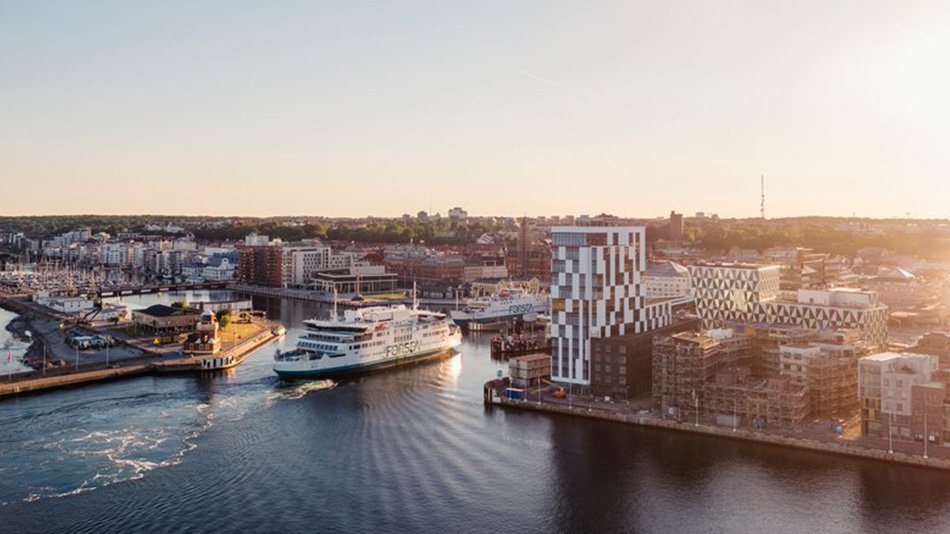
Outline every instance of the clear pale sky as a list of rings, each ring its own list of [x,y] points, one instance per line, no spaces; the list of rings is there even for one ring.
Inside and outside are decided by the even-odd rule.
[[[812,215],[950,217],[950,1],[615,2],[495,1],[365,2],[354,1],[56,2],[5,0],[0,7],[0,214],[142,213],[276,215],[389,216],[462,206],[475,214],[612,214],[634,216],[703,211],[738,217],[758,215],[759,175],[765,173],[769,216]]]

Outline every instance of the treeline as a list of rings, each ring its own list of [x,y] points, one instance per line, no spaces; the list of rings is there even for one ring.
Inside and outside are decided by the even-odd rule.
[[[848,229],[838,230],[835,223],[823,221],[707,221],[699,223],[687,223],[684,233],[684,242],[709,251],[724,253],[734,248],[762,250],[773,247],[800,246],[814,249],[819,252],[825,252],[853,257],[861,249],[867,247],[882,247],[900,254],[928,257],[945,257],[950,251],[950,235],[935,227],[918,229],[887,229],[880,233],[859,233]]]
[[[75,216],[44,216],[22,217],[0,217],[0,233],[17,233],[22,232],[27,237],[33,239],[47,238],[60,234],[88,227],[93,233],[105,232],[114,234],[134,228],[143,228],[147,223],[155,220],[154,218],[138,216],[77,215]]]
[[[365,225],[355,226],[336,226],[328,229],[327,238],[334,240],[365,242],[396,243],[423,242],[431,244],[465,244],[472,243],[485,233],[502,229],[501,226],[474,220],[451,220],[425,221],[416,219],[400,220],[374,220]]]
[[[124,232],[176,235],[172,233],[145,229],[150,224],[164,225],[168,224],[184,226],[184,231],[178,234],[192,234],[198,240],[204,242],[242,241],[249,234],[255,233],[290,242],[312,239],[321,239],[381,243],[400,243],[419,242],[447,244],[460,244],[471,243],[485,233],[501,229],[514,230],[514,226],[496,224],[483,220],[469,219],[465,220],[371,219],[365,222],[321,220],[312,220],[302,223],[293,218],[233,218],[223,225],[219,219],[199,217],[148,216],[112,216],[84,215],[78,216],[0,217],[0,234],[23,232],[28,238],[41,239],[88,227],[93,233],[104,232],[114,235]]]

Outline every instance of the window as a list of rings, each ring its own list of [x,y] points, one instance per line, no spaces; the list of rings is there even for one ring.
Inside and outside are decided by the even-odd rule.
[[[588,245],[588,235],[583,233],[554,233],[552,236],[552,246],[569,246],[571,247],[584,246]]]

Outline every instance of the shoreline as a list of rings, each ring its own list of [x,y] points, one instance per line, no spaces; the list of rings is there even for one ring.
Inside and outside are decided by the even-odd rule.
[[[233,367],[222,369],[205,369],[202,365],[203,360],[211,356],[192,356],[174,359],[152,358],[144,362],[120,365],[116,367],[99,367],[83,371],[47,376],[37,377],[0,384],[0,400],[26,394],[34,394],[100,383],[118,379],[152,375],[189,373],[196,374],[226,371],[239,365],[255,351],[278,338],[268,329],[263,329],[253,337],[233,349],[230,353],[212,356],[219,358],[230,355],[239,360]]]
[[[540,413],[579,417],[635,426],[703,435],[713,437],[796,449],[828,454],[833,454],[855,458],[950,471],[950,459],[932,457],[926,458],[920,455],[911,454],[895,450],[892,454],[885,450],[838,442],[828,442],[743,429],[733,429],[702,424],[698,426],[687,423],[664,420],[650,416],[634,415],[581,406],[571,407],[549,402],[538,403],[530,400],[514,400],[498,397],[492,399],[489,406],[518,409]]]
[[[29,310],[23,309],[16,309],[18,306],[11,306],[10,300],[6,298],[0,298],[0,307],[16,315],[4,328],[14,337],[21,342],[29,344],[20,359],[21,363],[35,370],[41,370],[43,365],[37,365],[36,361],[36,357],[41,355],[45,341],[41,335],[36,335],[31,319],[28,315]],[[31,332],[29,336],[25,335],[27,331]]]
[[[111,348],[111,364],[102,358],[103,349],[79,351],[68,345],[58,317],[37,311],[27,304],[10,298],[0,297],[0,306],[16,315],[5,327],[18,340],[30,343],[20,360],[28,369],[13,373],[10,379],[0,382],[0,399],[21,394],[49,391],[126,377],[165,373],[200,373],[218,370],[205,368],[202,363],[209,356],[203,355],[186,356],[158,353],[138,346],[116,335],[117,345]],[[214,357],[232,356],[238,360],[235,367],[254,351],[277,338],[270,322],[257,324],[258,328],[250,337],[218,354]]]

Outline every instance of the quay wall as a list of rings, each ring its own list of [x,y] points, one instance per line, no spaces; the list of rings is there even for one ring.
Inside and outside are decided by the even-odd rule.
[[[682,423],[654,418],[579,406],[573,407],[550,403],[542,403],[502,398],[494,398],[492,404],[532,411],[584,417],[588,418],[696,434],[700,434],[730,439],[755,442],[818,452],[837,454],[874,460],[947,470],[950,470],[950,460],[932,457],[926,458],[897,451],[890,453],[885,450],[871,449],[840,442],[831,443],[740,429],[734,431],[730,428],[726,428],[703,425],[695,426],[689,423]]]
[[[207,372],[201,368],[202,356],[169,360],[157,360],[112,368],[83,371],[59,375],[28,379],[0,384],[0,399],[21,394],[33,393],[125,378],[162,373],[197,372]],[[244,357],[277,337],[269,329],[259,333],[228,352],[243,362]]]

